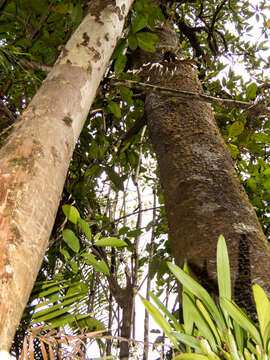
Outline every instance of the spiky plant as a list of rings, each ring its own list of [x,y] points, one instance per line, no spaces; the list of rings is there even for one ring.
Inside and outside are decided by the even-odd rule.
[[[183,270],[173,263],[168,263],[168,268],[181,283],[183,287],[182,298],[183,325],[175,318],[152,292],[151,296],[158,308],[145,299],[141,298],[148,311],[176,348],[179,354],[175,356],[174,360],[266,360],[270,359],[270,303],[263,289],[258,285],[253,285],[253,294],[256,306],[258,325],[253,322],[247,315],[244,309],[240,309],[231,298],[231,284],[229,260],[225,238],[221,235],[218,240],[217,251],[217,270],[219,294],[219,299],[216,303],[206,290],[189,275],[187,265],[185,265]]]

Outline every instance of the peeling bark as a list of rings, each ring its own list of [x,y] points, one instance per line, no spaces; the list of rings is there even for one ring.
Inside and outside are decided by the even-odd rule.
[[[123,29],[124,21],[133,0],[103,1],[91,1],[89,12],[62,51],[55,65],[16,126],[13,132],[0,151],[0,312],[0,349],[8,350],[41,264],[53,224],[64,183],[70,159],[76,142],[95,96],[98,85],[102,79],[111,55]]]
[[[183,266],[184,259],[186,258],[193,273],[211,292],[216,293],[216,249],[217,239],[220,234],[224,235],[228,246],[231,266],[234,297],[240,305],[252,310],[251,289],[251,284],[258,283],[270,294],[270,283],[268,276],[270,269],[270,255],[269,246],[262,231],[254,210],[235,172],[233,162],[215,121],[212,109],[208,104],[195,100],[177,100],[168,96],[151,93],[146,96],[146,111],[149,129],[154,149],[157,155],[161,181],[163,188],[173,254],[178,265]],[[151,75],[153,83],[164,87],[193,92],[204,92],[198,79],[196,71],[191,65],[175,61],[175,63],[162,63],[163,67]],[[166,33],[166,29],[162,36],[173,46],[172,32]],[[157,61],[153,57],[152,62]]]

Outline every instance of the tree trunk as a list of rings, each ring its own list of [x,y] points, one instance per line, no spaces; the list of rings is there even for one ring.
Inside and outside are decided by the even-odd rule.
[[[211,108],[208,104],[195,100],[178,100],[152,93],[147,95],[146,102],[146,112],[150,134],[157,157],[161,182],[163,188],[173,254],[178,265],[182,267],[185,257],[192,271],[204,286],[216,293],[216,249],[217,239],[220,234],[224,235],[228,246],[231,266],[234,297],[240,305],[252,310],[251,289],[251,284],[258,283],[269,293],[270,285],[268,278],[270,271],[270,256],[269,247],[252,206],[234,170],[234,165],[227,147],[220,134]],[[149,75],[152,83],[174,89],[198,92],[203,92],[195,68],[183,61],[177,60],[173,62],[160,62],[163,66],[158,68],[153,66]],[[166,44],[173,46],[173,36],[171,31],[163,30],[162,37]],[[159,62],[161,57],[158,50],[157,58]],[[152,62],[158,61],[153,57]]]
[[[89,12],[64,48],[55,65],[16,126],[13,132],[0,152],[0,313],[0,349],[8,350],[41,264],[53,224],[70,160],[76,142],[95,96],[99,84],[102,79],[113,50],[121,34],[125,18],[133,0],[95,0],[90,3]]]

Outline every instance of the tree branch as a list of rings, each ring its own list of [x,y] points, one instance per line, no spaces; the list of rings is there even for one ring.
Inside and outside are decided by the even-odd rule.
[[[184,100],[196,100],[213,104],[215,104],[228,109],[235,107],[248,110],[254,109],[258,110],[257,116],[262,116],[260,115],[269,116],[270,114],[270,109],[266,105],[261,102],[259,103],[247,101],[242,101],[231,99],[225,99],[213,97],[202,93],[198,93],[189,91],[178,90],[144,83],[127,80],[121,80],[113,79],[109,82],[115,86],[124,86],[129,88],[133,88],[139,90],[143,90],[146,92],[152,92],[157,94],[170,96],[180,98]]]

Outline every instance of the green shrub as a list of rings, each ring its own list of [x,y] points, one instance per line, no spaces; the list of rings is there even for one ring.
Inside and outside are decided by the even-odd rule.
[[[183,286],[182,297],[183,325],[179,323],[177,319],[171,314],[155,295],[151,292],[151,297],[159,309],[145,299],[141,298],[147,310],[174,345],[179,354],[173,359],[178,360],[253,360],[267,360],[270,355],[270,303],[263,289],[258,285],[253,285],[253,292],[258,320],[258,326],[249,318],[243,310],[239,308],[231,298],[231,286],[229,260],[225,239],[222,235],[218,238],[217,253],[217,269],[219,296],[219,301],[215,302],[205,289],[189,275],[186,264],[183,270],[171,262],[167,264],[170,270]]]

